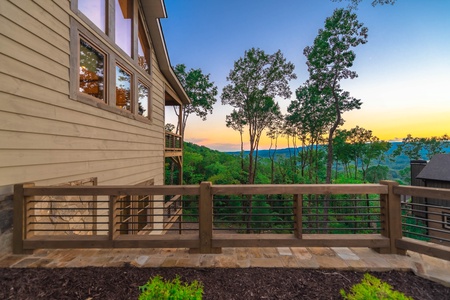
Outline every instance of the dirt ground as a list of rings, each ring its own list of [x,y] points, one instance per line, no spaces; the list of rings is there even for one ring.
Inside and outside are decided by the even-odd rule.
[[[100,268],[96,267],[82,268],[62,268],[58,269],[38,268],[19,269],[15,268],[6,268],[0,269],[0,299],[131,299],[137,299],[139,294],[139,287],[147,282],[149,278],[159,274],[166,279],[173,279],[176,275],[180,275],[183,281],[188,282],[195,280],[200,281],[204,286],[204,299],[342,299],[338,291],[342,288],[348,290],[353,284],[357,283],[362,279],[363,273],[348,271],[298,269],[282,268],[252,268],[244,269],[222,268],[139,268],[127,265],[119,268]],[[398,290],[415,299],[450,299],[450,288],[416,276],[410,272],[389,271],[391,272],[369,272],[373,275],[392,285],[394,289]]]

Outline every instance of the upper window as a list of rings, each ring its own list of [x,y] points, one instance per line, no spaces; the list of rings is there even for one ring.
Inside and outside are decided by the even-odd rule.
[[[87,103],[102,107],[98,102],[103,102],[107,105],[118,109],[109,110],[125,116],[133,114],[151,119],[151,106],[150,91],[151,83],[150,72],[151,54],[149,41],[142,12],[139,11],[138,0],[72,0],[72,7],[81,19],[85,21],[84,26],[71,17],[71,59],[72,63],[71,70],[71,91],[72,97]]]
[[[139,66],[145,70],[148,74],[150,71],[149,67],[150,65],[150,49],[147,38],[146,37],[145,30],[143,25],[141,19],[139,19],[138,38],[138,62]]]
[[[131,57],[132,55],[132,28],[133,6],[133,2],[130,0],[115,0],[115,40],[117,45],[123,50]]]
[[[80,46],[79,83],[79,92],[85,93],[101,100],[105,100],[104,89],[104,77],[105,59],[105,55],[84,40],[80,38]]]
[[[98,27],[105,33],[106,27],[106,0],[78,0],[78,8],[80,12],[81,12]]]

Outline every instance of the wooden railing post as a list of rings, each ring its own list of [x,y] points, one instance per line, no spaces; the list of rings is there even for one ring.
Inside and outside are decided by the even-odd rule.
[[[381,234],[386,237],[390,239],[390,247],[387,249],[377,249],[381,253],[400,254],[405,255],[406,251],[403,250],[396,247],[396,240],[401,239],[402,237],[402,223],[401,206],[400,195],[394,194],[393,190],[394,186],[400,185],[394,181],[385,181],[380,181],[380,184],[387,185],[388,187],[388,193],[384,195],[380,195],[382,230]]]
[[[296,238],[301,239],[302,237],[302,209],[303,195],[301,194],[295,194],[294,197],[294,234]]]
[[[199,253],[220,253],[222,248],[213,248],[212,245],[213,218],[213,198],[211,190],[212,185],[211,182],[203,182],[200,184],[199,207]]]
[[[28,216],[27,207],[28,207],[26,198],[24,195],[24,188],[29,187],[33,187],[35,183],[27,183],[23,184],[18,184],[14,185],[14,193],[13,216],[13,254],[26,254],[31,253],[34,251],[24,249],[23,244],[24,241],[27,237],[27,220]]]

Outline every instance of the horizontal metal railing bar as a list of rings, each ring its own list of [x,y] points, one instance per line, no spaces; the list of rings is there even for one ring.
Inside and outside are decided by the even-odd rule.
[[[332,209],[378,209],[382,207],[380,206],[328,206],[325,208]],[[318,209],[322,209],[325,207],[321,206],[315,207],[307,206],[309,207],[304,207],[301,209],[305,210]]]
[[[76,214],[70,215],[66,214],[62,215],[50,215],[48,214],[44,215],[40,215],[30,214],[32,215],[28,215],[28,217],[82,217],[80,216],[88,218],[89,217],[95,218],[93,217],[108,217],[105,215],[84,215]]]
[[[421,204],[419,203],[410,202],[412,203],[407,203],[408,206],[414,206],[430,208],[436,208],[441,209],[444,207],[440,205]],[[407,208],[401,208],[404,209],[409,209]]]
[[[219,224],[238,223],[246,224],[249,223],[258,223],[283,224],[293,224],[293,221],[281,221],[283,220],[277,221],[268,221],[260,220],[242,221],[227,221],[215,220],[212,222]]]
[[[108,222],[75,222],[69,221],[67,222],[30,222],[26,224],[31,225],[93,225],[98,224],[103,225],[107,225],[110,223]]]
[[[279,217],[280,216],[295,216],[295,214],[276,214],[272,213],[260,214],[253,213],[251,214],[246,214],[244,215],[255,216],[275,216]],[[214,213],[214,216],[236,216],[236,214],[228,214]],[[239,216],[243,216],[243,214],[239,214]]]
[[[450,201],[450,189],[440,188],[421,187],[411,186],[394,186],[393,189],[394,193],[398,195],[408,195],[412,196],[429,198],[445,200]]]
[[[186,185],[182,186],[178,185],[166,186],[128,186],[130,185],[122,186],[109,186],[105,185],[103,186],[57,186],[46,186],[24,187],[24,196],[82,196],[86,195],[91,196],[111,196],[156,195],[172,195],[176,194],[185,195],[199,195],[199,185]]]
[[[52,210],[56,211],[65,210],[76,210],[80,211],[97,210],[109,210],[109,208],[94,207],[90,208],[74,208],[72,207],[68,208],[64,207],[54,208],[42,208],[34,207],[30,207],[29,206],[28,211],[41,210]]]
[[[366,219],[368,220],[344,220],[328,221],[320,220],[316,221],[312,220],[308,220],[306,221],[302,220],[302,223],[305,224],[324,223],[369,223],[367,222],[378,224],[384,223],[382,221],[378,220],[372,220]]]
[[[450,239],[442,238],[444,237],[433,236],[417,233],[409,231],[404,230],[403,233],[406,233],[412,235],[424,237],[428,239],[435,239],[444,241],[449,242],[450,242]]]
[[[96,232],[107,232],[110,230],[106,229],[97,229],[99,228],[93,229],[75,229],[71,228],[73,229],[30,229],[26,231],[31,232],[49,232],[56,231],[60,232],[73,231],[81,231],[85,232],[89,231]],[[75,236],[77,236],[76,234]]]
[[[357,227],[353,227],[351,228],[303,228],[303,231],[310,230],[324,231],[328,230],[329,231],[334,231],[351,230],[361,230],[374,231],[378,231],[382,228],[377,228]]]
[[[316,202],[318,203],[322,203],[323,201],[344,202],[364,202],[369,201],[376,202],[380,202],[380,198],[372,199],[333,199],[329,198],[321,199],[311,199],[303,198],[303,202],[312,203]],[[256,199],[252,198],[251,201],[254,202],[289,202],[287,203],[295,201],[292,199]],[[248,199],[244,198],[236,199],[238,198],[234,199],[213,199],[213,202],[231,202],[248,201]],[[258,194],[253,194],[256,195],[260,195]]]
[[[328,213],[330,214],[302,214],[302,216],[307,216],[305,217],[314,216],[379,216],[382,214],[378,213],[342,213],[336,214],[338,213],[332,213],[334,214]]]
[[[450,237],[450,232],[447,230],[440,229],[424,226],[417,225],[413,224],[403,223],[402,221],[402,226],[408,227],[412,227],[416,228],[425,229],[429,231],[433,231],[441,233],[448,234]]]
[[[409,209],[405,211],[412,212],[425,213],[429,215],[433,215],[442,216],[442,213],[436,212],[432,212],[421,210]],[[444,207],[440,207],[441,209],[445,209]]]
[[[252,206],[254,205],[250,206],[253,208],[257,208],[274,209],[293,209],[293,206],[279,206],[275,207],[271,206]],[[249,208],[249,206],[218,206],[216,205],[212,208],[217,209],[238,209]]]
[[[229,227],[231,228],[221,229],[215,229],[213,230],[224,231],[226,230],[231,231],[241,231],[252,230],[256,230],[275,231],[279,231],[294,230],[294,228],[293,227],[283,228],[276,228],[258,227],[248,227],[250,228],[242,227],[243,228],[235,227],[237,228]]]
[[[109,201],[101,200],[88,200],[90,201],[84,200],[56,200],[51,199],[47,200],[27,200],[27,203],[81,203],[86,204],[109,203]]]
[[[448,222],[441,221],[437,220],[421,218],[413,216],[402,216],[402,218],[408,219],[417,220],[430,223],[443,224],[448,224]]]
[[[136,217],[144,217],[161,216],[171,216],[178,215],[188,217],[197,217],[200,215],[196,214],[177,214],[173,213],[175,214],[116,214],[116,216],[123,217],[135,216]]]

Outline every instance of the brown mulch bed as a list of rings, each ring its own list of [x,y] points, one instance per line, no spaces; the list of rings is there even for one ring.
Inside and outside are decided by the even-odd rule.
[[[173,279],[178,273],[183,281],[190,282],[196,279],[204,284],[204,299],[341,299],[339,291],[342,287],[347,290],[362,279],[363,273],[350,271],[297,269],[285,268],[251,268],[243,269],[221,268],[139,268],[127,265],[123,267],[111,268],[90,267],[86,268],[62,268],[58,269],[32,268],[21,269],[13,268],[0,268],[0,299],[137,299],[139,294],[139,286],[145,284],[148,279],[156,275],[160,275],[166,279]],[[392,285],[394,289],[398,290],[415,299],[450,299],[450,288],[414,275],[410,272],[388,271],[390,272],[369,272],[373,275]]]

